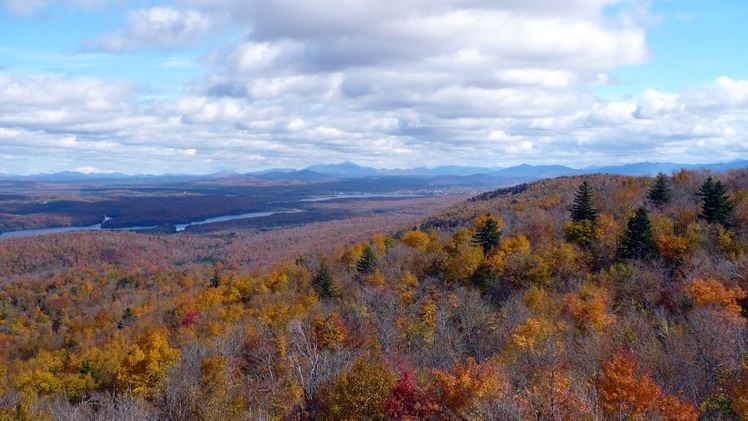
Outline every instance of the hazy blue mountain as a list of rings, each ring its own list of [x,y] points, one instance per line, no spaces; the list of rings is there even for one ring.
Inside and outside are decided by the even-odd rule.
[[[591,172],[611,174],[618,174],[634,176],[641,176],[646,175],[653,176],[660,172],[668,174],[681,169],[692,170],[710,170],[716,172],[723,172],[731,169],[744,168],[748,167],[748,160],[740,160],[723,163],[701,164],[683,164],[666,162],[662,163],[645,162],[615,166],[589,167],[584,169],[587,172]]]
[[[647,175],[654,176],[660,171],[669,174],[682,168],[690,170],[704,169],[716,172],[721,172],[731,169],[748,168],[748,159],[728,162],[705,164],[689,164],[645,162],[612,166],[598,166],[576,169],[560,165],[532,165],[524,164],[507,168],[444,166],[433,168],[420,167],[409,169],[379,169],[358,165],[348,161],[337,164],[326,164],[314,165],[301,170],[283,168],[266,170],[241,174],[231,171],[221,171],[216,173],[203,175],[179,174],[151,175],[129,175],[117,172],[113,173],[86,173],[67,171],[51,174],[40,174],[28,176],[0,175],[3,180],[36,181],[51,183],[100,183],[105,184],[163,182],[183,182],[201,180],[229,179],[239,177],[250,177],[268,180],[288,180],[315,181],[327,179],[358,179],[372,177],[418,177],[436,180],[449,180],[449,184],[459,184],[472,185],[479,180],[484,180],[481,184],[488,183],[512,184],[540,179],[589,173],[601,173],[637,176]]]
[[[585,171],[559,165],[540,165],[536,166],[523,164],[521,165],[502,169],[495,172],[497,174],[508,177],[519,177],[542,178],[549,178],[562,176],[577,175],[585,172]]]
[[[337,164],[315,165],[305,168],[305,170],[327,175],[349,177],[357,177],[377,175],[381,174],[380,170],[368,167],[360,166],[348,161]]]
[[[291,180],[314,181],[333,178],[329,175],[322,174],[318,172],[306,169],[304,170],[287,172],[287,171],[264,172],[263,174],[254,173],[256,177],[266,180]]]

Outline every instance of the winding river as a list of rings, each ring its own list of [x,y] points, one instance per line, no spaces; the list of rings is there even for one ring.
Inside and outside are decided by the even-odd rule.
[[[60,227],[20,230],[2,233],[0,233],[0,239],[14,238],[21,237],[79,231],[98,231],[102,230],[115,231],[132,231],[154,229],[158,225],[142,226],[134,226],[118,228],[102,228],[102,224],[112,218],[106,216],[103,222],[98,224],[87,226],[82,226]],[[264,217],[280,213],[294,213],[303,212],[303,210],[289,210],[287,211],[254,212],[236,215],[228,215],[210,218],[185,224],[175,224],[177,231],[184,231],[188,226],[214,223],[240,219]]]

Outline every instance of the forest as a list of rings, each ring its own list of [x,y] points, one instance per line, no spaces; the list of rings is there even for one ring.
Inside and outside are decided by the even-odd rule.
[[[269,231],[213,231],[202,234],[159,235],[118,232],[76,233],[0,240],[0,420],[216,420],[731,420],[748,419],[748,347],[746,325],[748,278],[748,169],[721,172],[683,170],[650,178],[596,174],[548,179],[484,193],[441,209],[436,201],[410,202],[428,205],[404,218],[404,202],[397,203],[398,217],[382,214]]]

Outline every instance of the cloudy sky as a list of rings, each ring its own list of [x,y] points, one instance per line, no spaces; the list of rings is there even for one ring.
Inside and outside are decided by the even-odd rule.
[[[562,164],[577,168],[590,165],[652,161],[703,163],[748,158],[748,68],[744,45],[748,36],[748,3],[744,0],[261,0],[0,0],[0,173],[28,174],[67,170],[139,173],[207,173],[222,170],[245,172],[273,168],[300,168],[313,164],[345,161],[382,168],[452,165],[500,167],[521,164]]]

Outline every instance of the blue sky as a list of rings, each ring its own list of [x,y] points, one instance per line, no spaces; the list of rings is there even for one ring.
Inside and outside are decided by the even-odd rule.
[[[651,0],[405,0],[398,2],[363,0],[197,0],[150,1],[102,0],[0,0],[0,173],[27,174],[62,171],[149,173],[207,173],[222,170],[242,172],[345,161],[384,168],[450,165],[507,166],[525,163],[582,166],[647,161],[714,162],[748,158],[748,67],[742,45],[747,35],[748,4],[735,0],[714,2]]]

